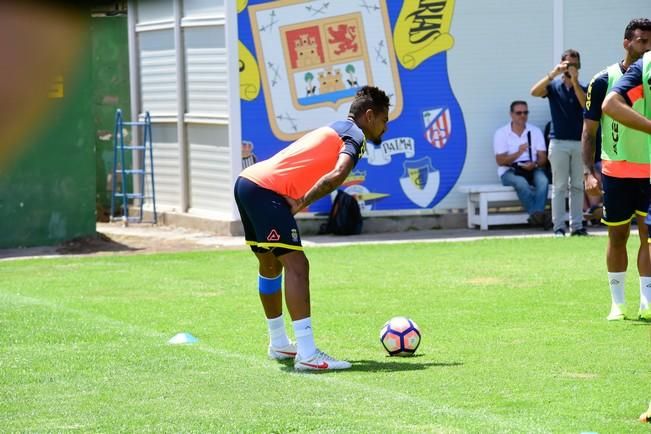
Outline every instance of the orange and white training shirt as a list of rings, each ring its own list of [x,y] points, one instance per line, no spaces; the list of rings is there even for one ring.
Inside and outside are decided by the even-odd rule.
[[[333,170],[341,153],[352,156],[355,166],[364,152],[366,141],[365,136],[361,130],[351,119],[343,121],[337,121],[308,133],[270,158],[252,165],[241,172],[240,176],[248,179],[260,186],[284,196],[299,199],[323,176]]]

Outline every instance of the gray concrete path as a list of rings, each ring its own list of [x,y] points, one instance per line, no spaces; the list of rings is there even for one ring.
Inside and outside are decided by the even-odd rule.
[[[67,255],[146,253],[177,251],[206,250],[225,248],[246,248],[243,237],[219,236],[212,233],[177,227],[136,224],[125,227],[118,223],[97,223],[98,238],[73,241],[59,246],[36,247],[15,249],[0,249],[0,260],[41,257],[55,257]],[[481,231],[477,229],[450,229],[411,231],[395,233],[376,233],[351,236],[317,235],[303,237],[303,245],[309,248],[358,244],[383,243],[440,242],[479,240],[498,237],[507,238],[532,237],[552,237],[553,233],[522,226],[503,229],[492,229],[488,231]],[[608,233],[605,227],[600,226],[587,228],[591,236],[604,236]]]
[[[445,229],[382,233],[375,233],[350,236],[320,235],[303,236],[303,245],[310,246],[347,245],[365,243],[391,243],[452,241],[471,240],[499,237],[553,237],[553,232],[521,226],[504,229],[492,229],[488,231],[481,231],[477,229]],[[244,238],[223,236],[181,228],[165,227],[138,226],[134,225],[127,227],[118,226],[114,224],[98,224],[98,231],[108,236],[132,236],[153,237],[170,240],[179,239],[190,240],[200,246],[215,247],[235,247],[244,245]],[[588,228],[590,235],[607,235],[606,227],[601,226]]]

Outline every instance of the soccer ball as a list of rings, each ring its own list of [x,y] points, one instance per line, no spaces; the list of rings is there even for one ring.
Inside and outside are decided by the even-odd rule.
[[[394,317],[384,324],[380,331],[380,340],[383,346],[390,356],[410,356],[414,354],[420,344],[421,334],[419,329],[415,322],[408,318],[404,317]]]

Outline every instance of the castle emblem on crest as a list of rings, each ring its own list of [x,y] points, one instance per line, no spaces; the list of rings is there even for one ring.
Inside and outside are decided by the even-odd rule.
[[[278,0],[248,7],[253,29],[259,29],[253,33],[268,117],[273,132],[281,140],[293,140],[328,121],[344,118],[347,114],[350,102],[359,88],[365,85],[373,85],[382,88],[391,98],[390,120],[398,117],[402,109],[402,96],[386,6],[382,1],[379,8],[360,8],[352,2]]]
[[[289,59],[287,69],[293,95],[300,108],[321,105],[334,107],[339,103],[353,97],[360,86],[360,80],[365,83],[369,81],[366,72],[370,69],[368,60],[364,55],[367,51],[364,44],[360,12],[331,19],[302,23],[280,28],[285,58]]]

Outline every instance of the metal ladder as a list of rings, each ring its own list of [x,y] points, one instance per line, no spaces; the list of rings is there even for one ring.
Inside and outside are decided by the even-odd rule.
[[[155,198],[153,152],[152,141],[151,120],[149,112],[145,113],[144,121],[138,122],[125,122],[122,118],[122,113],[119,108],[116,113],[114,140],[110,221],[121,220],[126,227],[130,223],[143,223],[143,207],[145,200],[151,200],[153,208],[153,219],[147,223],[157,224],[156,202]],[[139,127],[143,127],[143,144],[124,145],[124,126],[135,127],[130,129],[137,132],[132,135],[134,142],[139,135]],[[126,151],[134,151],[141,154],[136,158],[137,164],[130,169],[126,169],[125,155]],[[135,216],[129,216],[129,201],[139,202],[139,214]],[[116,207],[122,207],[122,215],[115,217]],[[117,179],[119,173],[122,177],[118,192]],[[150,190],[145,193],[145,178],[150,182],[147,186]],[[122,201],[121,205],[116,204],[116,199]],[[131,184],[135,191],[128,191]],[[140,189],[135,189],[136,184]],[[120,163],[118,167],[118,158]]]

